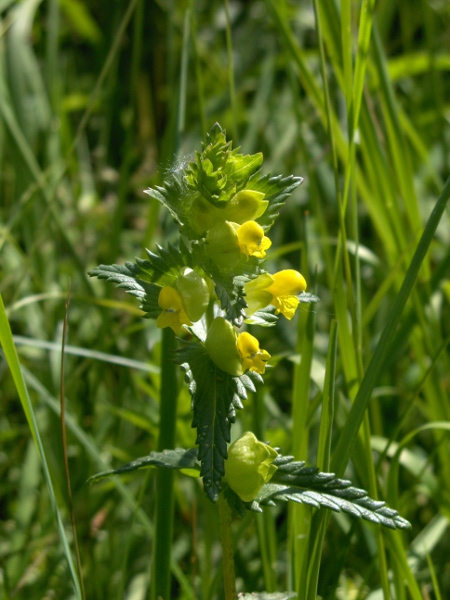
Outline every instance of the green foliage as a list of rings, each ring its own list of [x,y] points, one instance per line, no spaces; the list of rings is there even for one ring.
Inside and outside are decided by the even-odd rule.
[[[157,195],[166,193],[165,181],[172,181],[171,212],[184,223],[189,218],[176,198],[195,193],[184,178],[189,162],[197,164],[196,154],[180,159],[199,146],[214,122],[218,120],[246,156],[264,155],[264,165],[248,178],[254,193],[270,172],[305,177],[284,206],[274,203],[257,219],[268,232],[272,212],[281,214],[269,233],[274,246],[261,270],[300,269],[320,304],[301,303],[292,322],[278,320],[270,307],[250,317],[258,326],[272,321],[274,328],[255,328],[275,367],[266,371],[265,384],[250,394],[232,429],[232,439],[246,429],[325,473],[331,470],[400,512],[413,525],[410,531],[390,531],[330,510],[313,510],[306,504],[280,502],[233,524],[239,592],[273,595],[292,588],[301,600],[379,597],[450,598],[448,525],[450,484],[449,435],[443,424],[450,423],[449,371],[449,218],[445,210],[414,281],[403,285],[421,235],[448,176],[449,16],[446,2],[279,2],[275,0],[171,2],[88,3],[84,1],[1,2],[0,137],[0,289],[12,337],[0,353],[0,501],[3,519],[0,523],[1,598],[77,597],[69,572],[71,545],[63,540],[69,528],[59,421],[61,331],[70,277],[71,291],[65,382],[69,464],[87,599],[146,597],[149,593],[149,564],[155,537],[156,473],[174,474],[174,469],[148,469],[142,478],[111,478],[96,486],[85,486],[86,478],[159,449],[161,407],[170,405],[165,420],[175,426],[174,448],[195,446],[189,395],[178,366],[171,380],[179,391],[162,399],[161,335],[154,320],[160,309],[151,277],[133,270],[146,255],[171,242],[177,254],[182,245]],[[173,582],[169,596],[183,600],[219,598],[216,507],[204,497],[200,479],[174,476],[173,538],[163,531],[174,556],[164,561]],[[126,275],[141,304],[153,288],[152,318],[143,320],[135,299],[85,276],[96,265],[120,264],[137,255]],[[245,308],[241,288],[252,275],[243,260],[231,286],[223,270],[212,271],[227,317],[241,325]],[[196,229],[182,264],[197,252],[210,272],[201,234]],[[35,451],[33,413],[43,448],[48,475]],[[204,336],[205,328],[198,322],[185,334],[193,341],[192,329]],[[23,396],[22,377],[31,402],[18,402]],[[18,358],[10,370],[11,342]],[[62,523],[50,505],[54,497]],[[388,345],[382,332],[394,333]]]
[[[169,177],[164,186],[148,193],[162,202],[180,226],[180,233],[188,238],[188,242],[181,241],[178,249],[170,245],[167,250],[157,245],[157,255],[147,250],[148,259],[120,265],[102,265],[90,271],[90,275],[113,282],[139,299],[146,316],[156,318],[160,327],[159,315],[166,309],[160,299],[166,285],[176,289],[183,267],[188,266],[210,277],[226,321],[221,317],[214,322],[228,324],[231,340],[222,339],[220,331],[211,342],[213,336],[199,336],[199,343],[191,343],[179,352],[178,360],[185,372],[192,399],[192,427],[197,430],[198,457],[205,491],[210,500],[217,501],[227,458],[227,445],[231,439],[231,425],[235,420],[235,410],[242,408],[242,401],[247,398],[246,388],[256,391],[248,375],[238,379],[232,375],[243,375],[243,370],[232,325],[241,326],[246,316],[246,305],[243,287],[245,282],[265,272],[261,267],[260,241],[250,255],[243,254],[239,240],[239,224],[265,217],[265,224],[268,228],[277,215],[276,211],[300,182],[301,178],[264,177],[257,180],[257,190],[253,189],[253,180],[259,172],[263,159],[262,154],[252,156],[239,154],[226,139],[225,133],[217,123],[208,135],[201,154],[197,152],[195,162],[188,163],[184,170]],[[230,235],[219,239],[218,244],[223,246],[226,259],[222,262],[212,253],[209,232],[224,222],[229,229]],[[234,243],[235,229],[228,222],[238,220],[236,242],[237,258],[229,265],[229,245]],[[204,310],[197,313],[196,321],[201,320],[205,331],[214,329],[205,306]],[[273,316],[261,312],[252,323],[272,324]],[[171,326],[175,331],[187,321],[181,315]],[[230,340],[232,356],[221,356]],[[178,305],[167,309],[170,314],[176,314]],[[317,297],[310,295],[305,299],[309,302],[317,301]],[[227,367],[227,361],[239,366]],[[194,327],[190,331],[195,334],[199,330]],[[176,298],[172,289],[170,297]]]
[[[350,481],[338,478],[332,473],[320,472],[318,468],[305,466],[305,461],[294,461],[292,456],[284,456],[279,453],[272,464],[278,468],[269,483],[264,484],[256,498],[250,502],[243,502],[229,487],[225,488],[226,497],[235,510],[242,515],[248,510],[261,513],[264,506],[274,506],[276,502],[285,502],[290,501],[311,506],[315,508],[328,508],[335,512],[343,512],[355,517],[392,529],[411,529],[411,524],[400,516],[397,511],[387,507],[385,503],[370,498],[365,490],[353,487]],[[157,467],[168,469],[177,469],[193,477],[200,476],[211,478],[215,477],[207,473],[204,460],[201,469],[199,465],[201,453],[203,449],[200,442],[198,451],[194,448],[187,450],[180,449],[166,450],[161,453],[153,452],[148,456],[140,458],[118,468],[97,474],[88,480],[94,482],[109,476],[130,473],[144,468]],[[212,496],[214,490],[209,487],[207,492]],[[220,457],[219,449],[213,454]],[[214,460],[214,456],[210,460],[212,466]],[[209,444],[214,443],[209,439]]]
[[[211,500],[216,501],[221,488],[221,481],[225,471],[224,462],[227,457],[227,445],[230,441],[230,428],[236,417],[236,409],[243,409],[242,400],[247,399],[247,390],[255,391],[253,383],[249,376],[233,377],[216,367],[210,359],[205,349],[197,345],[189,344],[179,351],[177,359],[186,373],[186,379],[192,399],[193,420],[191,425],[197,429],[198,459],[201,464],[201,474],[206,494]]]

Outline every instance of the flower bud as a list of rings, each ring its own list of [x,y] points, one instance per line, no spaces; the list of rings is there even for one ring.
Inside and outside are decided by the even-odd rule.
[[[275,465],[272,464],[278,454],[275,450],[266,444],[258,440],[252,432],[247,432],[242,437],[231,444],[228,450],[228,458],[225,464],[225,476],[229,486],[243,501],[248,502],[252,501],[258,494],[263,486],[271,479],[277,469]]]

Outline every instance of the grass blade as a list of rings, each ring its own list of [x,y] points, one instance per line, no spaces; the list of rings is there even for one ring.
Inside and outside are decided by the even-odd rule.
[[[47,484],[50,499],[56,519],[64,554],[66,558],[77,598],[81,600],[82,596],[81,590],[72,556],[57,502],[55,492],[46,457],[36,420],[34,411],[22,373],[19,361],[12,337],[11,331],[3,302],[2,296],[0,294],[0,342],[12,375],[18,395],[20,399],[25,415],[41,461],[45,479]]]
[[[382,371],[384,359],[388,354],[395,331],[408,299],[413,289],[418,274],[429,248],[450,196],[450,178],[449,178],[429,218],[394,304],[361,384],[345,425],[340,435],[339,441],[333,456],[333,469],[338,475],[342,475],[346,467],[366,411],[368,407],[373,389]]]

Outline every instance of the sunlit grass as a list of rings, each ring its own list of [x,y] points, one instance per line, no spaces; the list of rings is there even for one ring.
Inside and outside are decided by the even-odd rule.
[[[173,233],[167,216],[142,193],[146,187],[157,185],[185,152],[192,152],[217,120],[247,153],[263,151],[268,170],[305,177],[270,234],[277,248],[276,267],[299,268],[322,303],[301,310],[297,320],[264,332],[264,344],[275,359],[264,385],[241,413],[236,430],[250,428],[287,454],[344,475],[399,511],[413,525],[411,533],[388,532],[298,505],[287,513],[278,508],[235,523],[237,584],[241,591],[295,591],[314,599],[316,579],[321,598],[376,597],[377,592],[397,598],[447,597],[450,593],[448,539],[450,479],[448,424],[450,420],[448,340],[450,236],[448,211],[425,234],[427,244],[419,260],[416,251],[437,198],[445,209],[449,168],[449,54],[444,42],[450,23],[444,4],[364,1],[360,3],[212,2],[114,3],[107,7],[53,0],[38,10],[35,2],[5,2],[0,9],[0,291],[6,309],[1,311],[0,404],[1,473],[0,596],[10,598],[80,597],[73,568],[59,424],[59,352],[67,289],[72,285],[65,381],[69,464],[87,598],[144,598],[150,590],[155,508],[154,473],[87,486],[85,482],[94,473],[144,455],[158,447],[161,338],[152,321],[141,321],[135,303],[85,275],[96,264],[125,262]],[[221,598],[217,517],[197,483],[176,478],[171,568],[173,598]],[[180,374],[175,446],[194,446],[189,397]]]

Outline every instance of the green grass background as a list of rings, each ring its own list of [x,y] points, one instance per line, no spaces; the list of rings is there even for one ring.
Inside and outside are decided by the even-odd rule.
[[[264,152],[264,171],[305,177],[272,230],[271,269],[299,268],[322,302],[312,307],[302,307],[297,318],[257,334],[274,359],[265,383],[240,414],[232,435],[250,428],[286,453],[344,475],[396,509],[413,524],[410,532],[386,532],[367,524],[301,506],[270,509],[260,519],[250,515],[235,524],[237,582],[240,592],[301,590],[303,597],[323,599],[450,598],[450,354],[450,219],[446,209],[450,163],[450,5],[443,0],[291,1],[282,0],[200,1],[0,0],[0,342],[0,597],[7,599],[81,598],[83,594],[77,576],[65,480],[60,421],[61,342],[67,293],[71,289],[65,368],[67,450],[86,599],[146,599],[150,587],[156,495],[154,471],[87,487],[87,477],[158,449],[161,337],[153,321],[144,321],[132,299],[85,274],[98,263],[118,263],[144,255],[144,248],[175,239],[176,231],[167,214],[144,194],[194,151],[216,120],[244,153]],[[222,599],[217,509],[206,500],[198,481],[175,477],[174,535],[172,543],[172,598]],[[190,400],[180,372],[176,446],[191,447],[196,439],[190,424]],[[439,197],[441,214],[427,222]],[[422,257],[415,252],[422,236]]]

